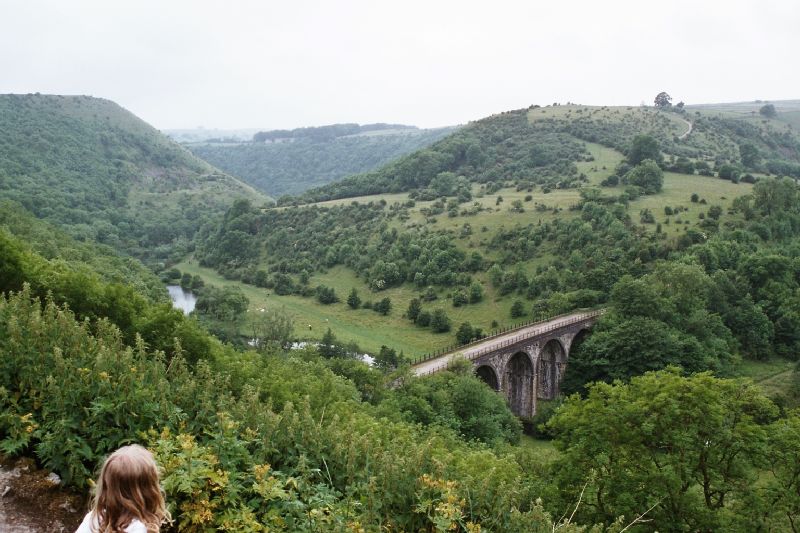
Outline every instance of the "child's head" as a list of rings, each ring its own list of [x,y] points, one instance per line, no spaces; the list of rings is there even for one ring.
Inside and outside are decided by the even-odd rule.
[[[93,505],[93,510],[99,522],[100,533],[122,533],[133,519],[139,519],[147,528],[148,532],[158,532],[163,521],[168,518],[163,493],[160,486],[158,469],[151,452],[138,445],[130,445],[118,449],[105,460],[98,479]]]

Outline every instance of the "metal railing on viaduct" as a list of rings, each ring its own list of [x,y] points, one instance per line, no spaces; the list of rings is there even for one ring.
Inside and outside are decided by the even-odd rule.
[[[489,353],[497,351],[521,341],[535,337],[582,322],[595,319],[604,313],[606,309],[593,309],[569,313],[552,317],[542,320],[531,321],[500,330],[493,334],[462,345],[452,346],[412,360],[412,368],[417,376],[429,375],[446,369],[455,354],[460,354],[465,360],[472,361]]]

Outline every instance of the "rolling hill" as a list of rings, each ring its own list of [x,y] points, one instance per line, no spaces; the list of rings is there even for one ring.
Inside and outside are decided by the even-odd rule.
[[[0,95],[0,198],[16,201],[37,216],[62,227],[78,240],[95,240],[152,263],[185,253],[194,234],[204,221],[226,209],[237,198],[247,197],[256,202],[268,201],[266,196],[199,159],[112,101],[84,96],[29,95]]]
[[[298,130],[256,133],[266,138],[249,142],[197,142],[184,145],[194,154],[230,174],[240,178],[254,187],[274,197],[299,194],[308,189],[325,185],[353,174],[369,171],[380,167],[398,157],[415,151],[437,141],[451,132],[454,128],[420,129],[410,126],[384,125],[360,126],[356,125],[333,125],[319,128],[302,128]],[[332,128],[341,126],[341,132],[334,133]],[[320,132],[314,136],[309,133]]]
[[[284,205],[268,209],[241,204],[229,212],[224,222],[200,240],[193,257],[177,265],[178,269],[200,276],[212,285],[242,287],[253,309],[284,306],[303,328],[298,335],[317,340],[329,327],[342,339],[376,352],[384,343],[413,356],[452,344],[455,327],[465,321],[484,332],[541,314],[553,314],[607,302],[613,287],[624,275],[641,276],[659,263],[713,241],[725,241],[752,223],[753,182],[771,175],[768,161],[796,164],[797,137],[778,122],[768,121],[758,129],[705,114],[663,112],[652,109],[574,106],[555,106],[506,112],[473,122],[434,144],[369,173],[358,175],[280,202]],[[662,190],[650,195],[626,183],[630,146],[640,134],[653,138],[664,169]],[[407,319],[405,312],[415,298],[428,313],[442,308],[453,322],[451,333],[444,335]],[[738,146],[752,143],[759,157],[744,166]],[[353,289],[368,306],[351,310],[344,300]],[[372,307],[386,297],[393,303],[391,312],[383,316]],[[328,289],[333,290],[336,298],[318,297]],[[759,228],[768,243],[774,238]]]
[[[585,142],[596,143],[624,154],[635,135],[653,135],[665,156],[704,162],[712,167],[726,163],[741,164],[740,147],[745,144],[754,146],[759,162],[758,169],[777,174],[800,176],[800,151],[797,133],[779,117],[771,119],[730,116],[707,110],[694,110],[681,113],[660,111],[654,108],[565,105],[555,105],[504,112],[473,122],[427,148],[403,157],[378,170],[349,177],[339,182],[308,191],[294,199],[283,199],[283,203],[304,203],[382,193],[425,191],[436,176],[446,172],[461,176],[471,183],[506,183],[541,185],[551,188],[571,188],[586,182],[575,165],[590,156],[581,145]]]

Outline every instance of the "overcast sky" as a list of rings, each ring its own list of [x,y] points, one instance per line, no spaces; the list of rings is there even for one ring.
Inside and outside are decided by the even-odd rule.
[[[800,0],[705,1],[586,0],[516,1],[488,0],[318,1],[294,0],[271,1],[139,0],[66,1],[0,0],[0,93],[86,94],[112,99],[158,128],[286,128],[342,122],[399,122],[428,127],[464,123],[499,111],[555,102],[628,105],[651,101],[661,89],[688,103],[800,98]]]

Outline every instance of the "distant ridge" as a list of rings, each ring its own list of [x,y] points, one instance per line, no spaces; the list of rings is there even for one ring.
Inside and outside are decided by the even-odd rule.
[[[186,147],[199,157],[241,179],[269,195],[276,196],[301,193],[308,189],[337,181],[347,176],[376,169],[404,155],[427,146],[451,133],[456,128],[422,129],[410,125],[380,123],[361,125],[350,123],[311,127],[256,132],[251,140],[243,141],[239,138],[227,137],[208,138],[203,142],[187,143]]]

